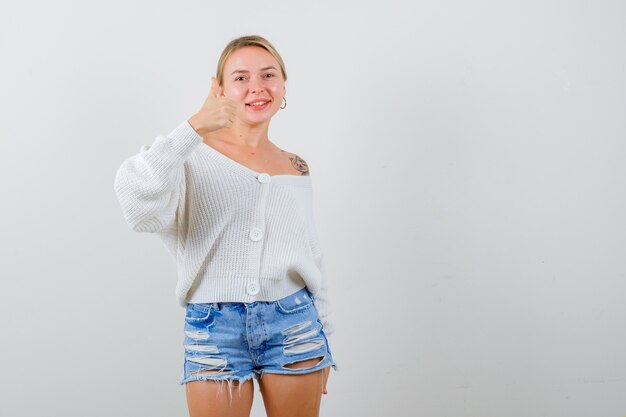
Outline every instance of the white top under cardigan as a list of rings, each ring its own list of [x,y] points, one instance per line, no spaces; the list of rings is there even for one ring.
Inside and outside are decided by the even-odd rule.
[[[306,285],[314,297],[314,302],[327,336],[335,330],[329,318],[328,284],[313,214],[311,176],[271,175],[256,172],[235,161],[203,142],[203,138],[185,121],[166,136],[157,136],[152,145],[143,145],[137,154],[124,161],[116,173],[114,188],[125,219],[132,231],[157,233],[177,262],[178,278],[175,293],[179,304],[184,307],[188,303],[273,301],[295,292]]]

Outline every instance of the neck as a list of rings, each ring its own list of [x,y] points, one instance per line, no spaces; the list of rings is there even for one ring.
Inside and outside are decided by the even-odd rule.
[[[231,127],[219,129],[219,138],[235,145],[252,149],[256,149],[264,147],[269,144],[268,132],[269,120],[267,122],[256,125],[244,124],[238,118]]]

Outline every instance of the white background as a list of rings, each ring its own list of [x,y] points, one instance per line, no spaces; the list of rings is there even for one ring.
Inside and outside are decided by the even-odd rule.
[[[183,362],[183,309],[175,302],[176,265],[155,235],[132,232],[125,223],[113,191],[114,174],[122,161],[197,112],[208,93],[221,51],[233,37],[261,34],[276,46],[287,66],[287,109],[279,111],[270,125],[270,140],[307,160],[314,182],[316,218],[331,284],[336,328],[332,349],[341,369],[330,374],[327,395],[322,397],[322,416],[533,417],[626,416],[626,261],[626,24],[626,4],[621,1],[461,1],[309,2],[89,1],[0,2],[0,162],[1,218],[0,305],[2,340],[0,360],[0,416],[184,416],[187,412],[184,388],[178,384]],[[252,416],[265,415],[258,386]]]

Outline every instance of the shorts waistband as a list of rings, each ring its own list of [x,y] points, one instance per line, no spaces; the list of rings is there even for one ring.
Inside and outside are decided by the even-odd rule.
[[[295,292],[280,299],[272,301],[255,301],[250,303],[234,302],[219,302],[205,303],[208,305],[212,305],[214,309],[219,310],[222,306],[227,305],[239,304],[240,305],[246,304],[248,305],[262,303],[268,304],[279,303],[283,305],[288,304],[294,302],[298,304],[309,297],[312,300],[316,299],[306,286]]]

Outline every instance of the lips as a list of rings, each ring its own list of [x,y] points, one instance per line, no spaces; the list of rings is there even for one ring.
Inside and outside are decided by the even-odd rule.
[[[269,99],[258,99],[245,104],[247,105],[245,106],[250,106],[254,103],[264,102],[263,103],[262,105],[266,104],[272,101]]]

